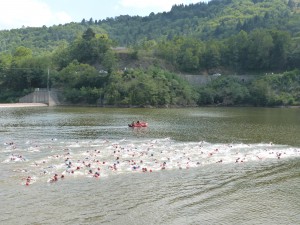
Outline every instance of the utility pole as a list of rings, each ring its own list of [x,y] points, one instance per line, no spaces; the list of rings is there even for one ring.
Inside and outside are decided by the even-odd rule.
[[[48,70],[47,81],[47,88],[48,92],[50,88],[49,86],[49,82],[50,74],[49,68],[48,66]]]
[[[49,86],[50,73],[49,66],[48,68],[47,82],[47,86],[48,98],[48,106],[50,106],[50,84]]]

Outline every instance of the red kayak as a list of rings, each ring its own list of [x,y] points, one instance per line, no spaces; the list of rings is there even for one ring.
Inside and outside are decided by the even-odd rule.
[[[147,127],[148,125],[148,123],[144,122],[135,122],[131,124],[128,124],[129,127]]]

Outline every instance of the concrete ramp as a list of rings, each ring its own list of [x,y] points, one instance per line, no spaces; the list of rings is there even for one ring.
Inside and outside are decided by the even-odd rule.
[[[34,92],[27,95],[19,99],[19,103],[43,103],[48,105],[49,106],[53,106],[60,105],[60,103],[57,96],[57,90],[51,90],[36,88]]]

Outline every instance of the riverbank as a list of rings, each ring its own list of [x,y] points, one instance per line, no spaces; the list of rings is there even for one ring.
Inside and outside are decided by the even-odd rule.
[[[2,104],[1,102],[0,107],[1,108],[9,108],[24,107],[44,107],[49,105],[42,103],[4,103]]]

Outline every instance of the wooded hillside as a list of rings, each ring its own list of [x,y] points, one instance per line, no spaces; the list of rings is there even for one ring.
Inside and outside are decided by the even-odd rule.
[[[117,46],[125,46],[134,45],[144,40],[170,40],[177,36],[189,36],[200,40],[219,39],[226,38],[238,33],[242,30],[248,32],[252,30],[260,28],[267,29],[274,29],[284,31],[288,31],[292,37],[300,37],[300,16],[299,12],[300,4],[299,0],[213,0],[208,3],[201,3],[186,5],[174,5],[170,12],[152,13],[146,17],[124,15],[113,18],[108,18],[104,20],[97,20],[97,18],[85,18],[79,23],[62,24],[49,27],[44,26],[39,28],[23,27],[25,28],[0,31],[0,51],[13,51],[16,46],[22,45],[37,51],[40,49],[49,51],[52,50],[64,41],[68,42],[72,41],[90,27],[97,33],[108,34],[111,39],[115,41]]]
[[[256,83],[255,90],[248,88],[252,85],[229,79],[222,85],[240,85],[244,88],[231,89],[221,92],[218,84],[196,90],[175,74],[182,73],[211,75],[217,73],[224,75],[239,74],[255,74],[259,75],[292,71],[291,79],[299,85],[300,53],[300,0],[213,0],[208,3],[201,3],[186,5],[174,5],[170,12],[152,13],[146,17],[122,15],[118,17],[99,20],[91,18],[76,22],[48,27],[12,29],[0,31],[0,102],[12,102],[37,87],[56,87],[64,90],[65,101],[75,103],[122,105],[152,105],[156,106],[173,105],[215,104],[245,104],[264,105],[299,104],[300,98],[299,89],[297,85],[286,95],[288,89],[273,85],[269,78]],[[272,93],[265,94],[266,102],[253,97],[249,93],[263,94],[259,90],[267,85]],[[235,90],[241,91],[236,101],[227,96],[235,96]],[[51,79],[48,81],[48,68],[51,72]]]

